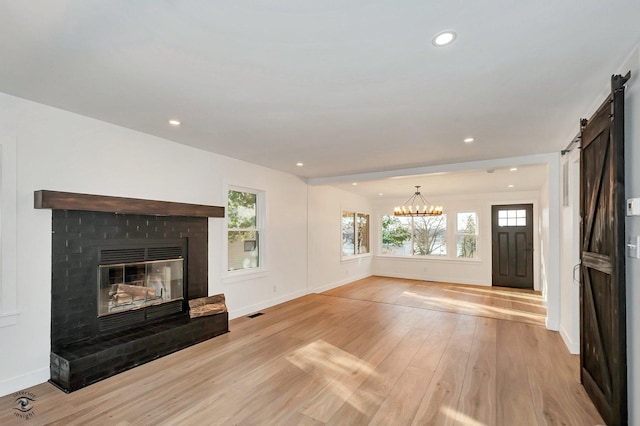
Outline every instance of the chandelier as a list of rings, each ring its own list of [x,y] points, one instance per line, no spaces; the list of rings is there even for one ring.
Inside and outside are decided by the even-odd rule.
[[[438,216],[443,214],[443,210],[442,206],[435,206],[430,204],[421,194],[419,190],[420,186],[415,186],[416,190],[414,194],[407,200],[403,206],[398,206],[394,208],[394,216]]]

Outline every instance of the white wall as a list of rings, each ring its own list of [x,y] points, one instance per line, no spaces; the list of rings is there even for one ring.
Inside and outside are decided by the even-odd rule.
[[[49,379],[51,256],[51,211],[33,209],[33,191],[43,189],[225,206],[227,185],[234,185],[265,190],[267,206],[266,251],[266,272],[235,280],[223,279],[226,269],[221,256],[226,239],[223,233],[223,219],[210,219],[209,270],[209,294],[224,292],[232,318],[304,294],[307,290],[307,185],[297,177],[262,167],[183,146],[175,143],[39,104],[0,94],[0,144],[2,152],[2,257],[0,331],[0,396]],[[13,310],[12,303],[16,303],[17,315],[6,316]],[[11,229],[12,212],[15,225]],[[17,238],[12,240],[12,231]]]
[[[327,186],[309,186],[309,241],[309,283],[310,291],[321,292],[371,275],[371,269],[372,255],[363,255],[347,260],[342,260],[341,255],[342,242],[341,219],[342,210],[354,211],[373,214],[372,203],[367,199],[342,190]],[[374,226],[372,222],[369,226]]]
[[[617,72],[624,74],[630,70],[632,78],[627,84],[625,100],[625,189],[627,198],[640,197],[640,53],[640,48],[636,47],[625,63]],[[640,259],[634,259],[627,257],[626,262],[627,317],[628,377],[629,424],[640,425],[640,280]],[[640,217],[628,217],[626,221],[626,230],[627,236],[635,236],[640,235]]]
[[[580,250],[579,235],[579,202],[579,166],[580,151],[576,145],[573,150],[562,159],[562,164],[568,164],[568,205],[561,207],[561,238],[560,245],[561,270],[560,299],[561,303],[559,331],[570,352],[577,355],[580,349],[579,320],[579,285],[574,280],[574,272],[577,281],[580,272],[574,270],[574,266],[579,263]],[[562,186],[562,173],[559,179]]]
[[[447,259],[440,259],[436,256],[430,257],[415,257],[411,258],[381,255],[377,254],[374,259],[373,272],[377,275],[432,281],[454,282],[464,284],[491,286],[492,282],[491,205],[530,203],[534,205],[534,229],[537,229],[539,219],[537,214],[539,199],[539,191],[529,191],[527,192],[505,192],[486,194],[472,194],[443,197],[430,197],[430,203],[443,206],[449,223],[447,239],[449,255]],[[455,227],[456,213],[477,211],[479,232],[477,259],[455,259]],[[381,239],[381,216],[392,214],[394,205],[402,204],[403,200],[389,200],[377,201],[376,208],[374,234],[376,253],[380,253]],[[534,255],[534,288],[540,289],[539,257]],[[534,252],[538,254],[539,239],[534,236]]]
[[[558,330],[560,323],[561,290],[560,285],[560,252],[559,248],[561,236],[560,229],[560,201],[559,152],[549,161],[547,179],[540,192],[540,217],[538,230],[540,245],[538,257],[541,261],[540,268],[541,290],[547,305],[546,327],[551,330]]]

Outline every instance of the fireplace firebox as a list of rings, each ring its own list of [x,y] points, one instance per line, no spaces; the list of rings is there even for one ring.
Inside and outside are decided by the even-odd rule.
[[[132,240],[125,240],[119,241],[110,241],[110,247],[99,248],[97,284],[97,310],[98,332],[103,333],[155,320],[161,317],[186,312],[187,290],[188,286],[187,275],[188,256],[186,239]]]
[[[183,300],[183,259],[168,259],[170,260],[153,261],[99,266],[98,317],[146,307]]]

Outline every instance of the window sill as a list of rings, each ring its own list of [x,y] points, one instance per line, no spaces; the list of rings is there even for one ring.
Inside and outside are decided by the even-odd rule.
[[[368,254],[355,255],[346,257],[341,257],[341,263],[353,263],[361,261],[363,259],[371,258],[374,256],[370,253],[366,253]]]
[[[14,313],[0,314],[0,328],[9,326],[17,324],[17,321],[19,313],[15,312],[17,313]]]
[[[222,284],[229,284],[238,282],[243,281],[249,281],[259,279],[268,276],[269,271],[265,269],[254,269],[250,270],[246,270],[228,271],[222,278]]]
[[[410,256],[388,255],[376,255],[377,258],[382,258],[392,260],[403,260],[422,262],[420,261],[435,262],[449,263],[472,264],[479,264],[483,262],[481,258],[472,258],[468,259],[460,258],[452,258],[444,256]]]

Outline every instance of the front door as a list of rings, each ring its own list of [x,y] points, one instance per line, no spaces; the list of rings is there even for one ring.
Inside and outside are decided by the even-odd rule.
[[[626,315],[625,266],[624,135],[624,83],[627,79],[615,75],[612,79],[612,93],[592,118],[582,122],[581,153],[581,286],[580,290],[581,382],[608,425],[627,425]]]
[[[533,289],[533,204],[520,204],[516,205],[492,205],[492,285],[497,286]]]

